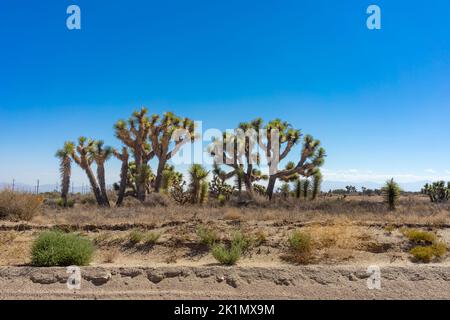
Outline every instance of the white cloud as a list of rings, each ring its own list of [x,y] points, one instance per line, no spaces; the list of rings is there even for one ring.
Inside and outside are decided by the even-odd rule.
[[[437,172],[433,169],[425,169],[424,171],[428,173],[432,173],[433,174]]]

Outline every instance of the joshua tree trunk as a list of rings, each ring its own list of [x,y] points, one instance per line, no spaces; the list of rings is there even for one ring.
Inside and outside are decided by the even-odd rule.
[[[61,161],[62,178],[61,193],[61,197],[63,201],[63,206],[67,208],[67,198],[69,190],[70,185],[71,165],[71,161],[69,157],[70,156],[65,156]]]
[[[277,177],[273,175],[269,177],[269,180],[268,185],[266,190],[266,194],[269,199],[272,199],[274,187],[275,187],[275,184]]]
[[[69,191],[70,184],[71,168],[71,160],[70,156],[74,149],[74,144],[70,142],[65,142],[64,147],[56,152],[55,156],[60,159],[60,164],[61,186],[61,196],[63,203],[63,207],[67,207],[67,198]]]
[[[102,195],[100,189],[97,184],[95,177],[90,167],[85,167],[84,169],[86,173],[88,178],[91,185],[91,187],[97,202],[100,206],[105,206]]]
[[[154,190],[155,192],[159,192],[161,186],[163,175],[164,167],[165,169],[166,160],[162,159],[160,159],[158,164],[157,173],[154,184]]]
[[[109,201],[107,194],[106,186],[105,175],[104,163],[98,163],[97,166],[97,174],[99,186],[101,193],[103,205],[108,207],[110,206]]]
[[[128,162],[129,156],[126,148],[124,147],[122,150],[122,154],[119,154],[115,152],[116,157],[120,159],[122,161],[120,179],[120,184],[118,192],[118,197],[116,202],[116,206],[119,207],[122,205],[123,199],[124,199],[127,185],[128,175]]]
[[[252,183],[249,176],[248,175],[244,175],[244,182],[246,190],[249,196],[252,197],[253,193],[253,188]]]

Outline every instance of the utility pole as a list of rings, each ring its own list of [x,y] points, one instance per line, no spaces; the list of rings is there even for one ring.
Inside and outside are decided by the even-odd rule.
[[[15,179],[13,179],[12,186],[12,190],[14,193],[15,189]]]
[[[39,194],[39,190],[40,182],[38,178],[37,183],[36,190],[36,194]]]

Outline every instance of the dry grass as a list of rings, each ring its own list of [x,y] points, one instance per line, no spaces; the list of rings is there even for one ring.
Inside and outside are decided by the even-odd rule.
[[[17,220],[31,220],[34,216],[38,214],[44,199],[40,196],[28,193],[14,192],[10,190],[4,190],[0,192],[0,219]]]
[[[369,224],[373,223],[394,225],[407,224],[421,224],[431,226],[445,224],[450,224],[450,204],[433,204],[425,197],[418,195],[414,196],[401,197],[396,212],[390,212],[380,197],[374,196],[370,197],[350,196],[345,199],[341,199],[333,197],[321,198],[315,201],[303,201],[299,202],[294,199],[289,200],[268,202],[264,200],[250,204],[246,207],[242,208],[233,207],[229,205],[224,207],[186,205],[182,206],[164,202],[164,196],[154,196],[144,205],[129,198],[127,202],[133,201],[133,205],[120,208],[101,208],[91,205],[77,203],[74,208],[64,210],[46,206],[41,215],[34,216],[32,221],[39,224],[148,224],[161,224],[165,222],[184,221],[195,219],[205,222],[223,219],[233,221],[272,221],[305,222],[316,221],[321,222],[345,220],[357,223]]]
[[[240,220],[242,219],[242,215],[240,211],[238,209],[234,208],[227,208],[224,213],[223,218],[226,220]]]
[[[118,257],[119,255],[119,250],[116,248],[111,248],[109,249],[103,253],[103,256],[102,261],[105,263],[114,263]]]

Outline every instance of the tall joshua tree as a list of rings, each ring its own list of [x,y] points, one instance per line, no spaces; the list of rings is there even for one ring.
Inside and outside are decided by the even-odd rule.
[[[312,200],[315,200],[320,193],[321,186],[322,182],[322,175],[320,171],[318,169],[313,175],[313,179],[312,196]]]
[[[385,201],[388,205],[390,211],[396,210],[397,203],[400,196],[401,190],[400,186],[395,182],[393,178],[386,182],[384,187],[382,189],[383,193],[385,197]]]
[[[61,186],[61,197],[63,201],[63,207],[67,207],[68,194],[70,186],[71,168],[71,155],[74,150],[74,144],[71,142],[65,142],[64,147],[56,152],[55,156],[60,159],[60,164]]]
[[[105,162],[110,159],[113,154],[114,149],[108,146],[105,146],[103,141],[99,140],[94,142],[89,150],[89,154],[90,158],[94,161],[97,167],[97,177],[100,190],[104,206],[110,206],[106,188],[105,171]]]
[[[301,137],[300,130],[293,128],[290,124],[279,119],[272,120],[264,127],[261,119],[257,119],[251,122],[254,129],[258,131],[264,128],[266,144],[260,135],[258,135],[258,144],[264,150],[269,168],[269,180],[266,193],[269,198],[272,198],[275,185],[277,179],[282,179],[297,174],[301,176],[308,177],[312,176],[324,162],[325,150],[320,147],[320,141],[314,139],[310,134],[304,137],[299,161],[293,167],[280,170],[278,168],[281,161],[291,152],[293,147],[299,143]]]
[[[91,151],[94,147],[95,141],[90,139],[88,140],[84,137],[80,137],[78,141],[78,145],[72,150],[71,157],[85,172],[87,176],[91,186],[93,192],[97,202],[101,206],[106,206],[108,205],[103,198],[101,191],[96,178],[94,174],[91,166],[94,160],[91,156]]]
[[[129,156],[128,152],[127,147],[123,147],[122,149],[122,153],[120,153],[116,150],[114,148],[113,152],[114,156],[122,162],[121,166],[120,177],[120,182],[118,188],[118,195],[116,203],[116,206],[119,207],[122,205],[126,190],[128,181]]]
[[[194,129],[194,122],[188,118],[183,119],[170,112],[165,112],[162,118],[158,115],[153,115],[150,120],[150,127],[149,140],[154,154],[158,159],[158,164],[155,181],[154,182],[154,190],[159,193],[163,179],[163,173],[166,167],[167,161],[173,157],[181,148],[184,144],[192,142],[195,138]],[[172,149],[169,148],[173,145]]]
[[[123,142],[123,144],[131,150],[133,155],[136,168],[135,178],[136,182],[136,198],[144,202],[146,193],[145,179],[145,172],[148,171],[148,163],[155,155],[150,145],[147,141],[150,130],[150,122],[147,115],[148,111],[145,107],[139,111],[135,111],[128,121],[120,120],[114,125],[116,137]]]

